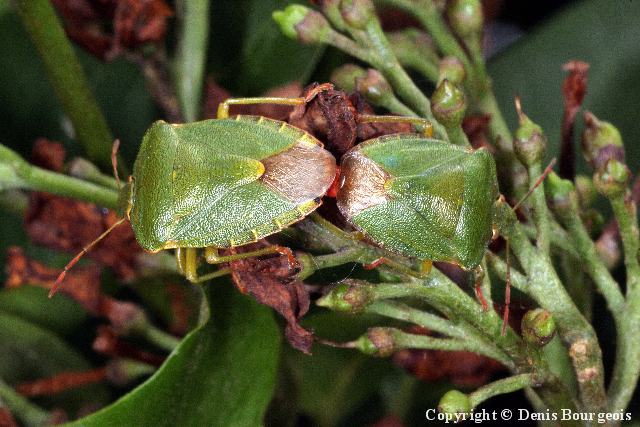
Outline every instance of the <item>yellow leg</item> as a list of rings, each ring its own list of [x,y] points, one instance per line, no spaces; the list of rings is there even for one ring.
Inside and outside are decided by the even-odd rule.
[[[431,121],[418,117],[402,116],[380,115],[367,115],[363,114],[358,116],[357,121],[363,123],[409,123],[414,125],[418,128],[421,128],[421,131],[425,137],[431,138],[433,135],[433,127]]]
[[[220,256],[217,248],[213,247],[209,247],[205,248],[205,258],[207,263],[212,264],[216,264],[256,257],[278,253],[287,256],[290,265],[296,266],[297,262],[292,252],[289,248],[278,246],[271,246],[265,248],[253,251],[224,256]]]
[[[275,97],[263,97],[241,98],[230,98],[219,104],[217,115],[217,119],[225,119],[229,117],[229,107],[232,105],[242,105],[265,104],[288,105],[294,106],[299,105],[303,105],[309,102],[320,92],[333,89],[333,85],[326,83],[317,86],[310,90],[308,94],[304,97],[287,98]]]
[[[176,248],[175,253],[177,263],[180,273],[184,275],[187,280],[194,283],[198,283],[197,266],[197,248]]]

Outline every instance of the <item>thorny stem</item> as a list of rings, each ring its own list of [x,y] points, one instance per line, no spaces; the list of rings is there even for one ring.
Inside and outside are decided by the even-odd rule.
[[[505,378],[488,384],[479,388],[468,395],[472,408],[476,408],[481,403],[497,395],[510,393],[522,389],[535,386],[536,382],[534,377],[531,373],[526,373]]]
[[[557,323],[560,336],[569,348],[569,352],[577,377],[581,400],[587,411],[602,412],[606,411],[606,400],[604,390],[604,372],[602,362],[602,355],[595,332],[592,327],[579,311],[565,290],[548,258],[535,249],[522,230],[511,207],[501,202],[497,207],[499,218],[500,233],[511,242],[513,250],[524,269],[529,279],[528,293],[543,307],[551,313]]]
[[[13,414],[18,418],[27,426],[38,427],[47,424],[47,422],[51,420],[51,415],[44,410],[33,404],[27,399],[19,394],[12,388],[2,380],[0,380],[0,400],[3,401]]]
[[[622,312],[618,328],[618,336],[616,348],[616,359],[611,383],[609,389],[609,400],[610,410],[624,409],[630,401],[640,376],[640,358],[638,330],[640,330],[640,268],[638,264],[638,252],[639,248],[638,225],[636,206],[627,193],[611,197],[610,201],[619,227],[624,249],[626,271],[627,277],[627,301]]]
[[[79,141],[82,145],[90,159],[105,168],[110,166],[111,152],[111,145],[114,139],[109,129],[106,121],[93,95],[81,66],[56,14],[49,0],[14,0],[13,2],[43,61],[50,81],[66,113],[72,122]]]

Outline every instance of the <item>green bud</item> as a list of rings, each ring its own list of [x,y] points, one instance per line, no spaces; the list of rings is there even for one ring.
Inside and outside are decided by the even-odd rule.
[[[593,179],[595,186],[600,193],[607,197],[611,197],[619,195],[625,192],[630,178],[630,172],[625,164],[615,159],[610,159],[605,165],[605,166],[596,170]]]
[[[529,310],[523,317],[521,324],[522,337],[527,342],[542,347],[552,340],[556,333],[556,325],[551,313],[541,308],[538,308],[533,310]]]
[[[466,77],[466,72],[463,64],[459,58],[452,56],[448,56],[439,61],[439,83],[444,80],[448,80],[453,83],[458,84],[462,84]]]
[[[456,420],[463,420],[464,415],[472,413],[471,401],[467,395],[457,390],[450,390],[442,396],[438,405],[438,410],[439,412],[447,415],[447,421]]]
[[[376,327],[374,328],[370,328],[366,335],[361,336],[355,343],[357,348],[365,354],[380,357],[387,357],[393,354],[396,350],[394,334],[394,328]]]
[[[598,193],[593,181],[590,177],[583,175],[577,175],[575,178],[575,186],[580,206],[582,209],[586,209],[594,203],[597,197]]]
[[[568,180],[563,179],[552,170],[545,181],[545,192],[548,198],[548,202],[553,211],[559,215],[570,214],[577,206],[577,196],[572,182]]]
[[[446,127],[456,127],[460,125],[464,117],[466,110],[466,102],[464,93],[454,84],[445,79],[437,87],[432,96],[432,106],[434,117]]]
[[[588,163],[596,170],[600,169],[605,166],[610,159],[615,159],[624,162],[625,154],[624,148],[621,136],[617,128],[610,123],[598,120],[593,114],[587,111],[584,115],[585,123],[585,127],[582,137],[582,148],[583,154]]]
[[[280,27],[283,34],[289,38],[296,39],[306,44],[323,43],[327,41],[332,29],[325,17],[320,13],[301,5],[294,4],[287,6],[283,11],[274,11],[272,17]]]
[[[522,164],[528,167],[543,161],[547,140],[541,127],[532,121],[527,115],[522,112],[519,99],[516,99],[516,107],[519,118],[519,128],[516,130],[514,142],[514,152]]]
[[[376,105],[380,105],[391,96],[393,96],[393,90],[381,73],[374,69],[368,69],[365,75],[356,79],[356,91],[363,95],[367,100]]]
[[[340,7],[340,11],[345,23],[346,23],[353,28],[363,30],[367,25],[375,16],[375,9],[371,0],[342,0]]]
[[[454,30],[460,37],[465,38],[470,35],[478,34],[481,32],[483,25],[483,17],[482,6],[480,0],[455,0],[450,3],[448,10],[448,15],[449,21]]]
[[[345,281],[332,288],[329,293],[319,299],[316,303],[319,306],[329,308],[335,311],[355,313],[363,311],[368,306],[372,299],[370,286],[356,281]]]
[[[356,79],[362,77],[366,76],[367,72],[363,68],[353,64],[346,64],[334,70],[330,79],[336,86],[347,92],[355,92],[356,88]]]

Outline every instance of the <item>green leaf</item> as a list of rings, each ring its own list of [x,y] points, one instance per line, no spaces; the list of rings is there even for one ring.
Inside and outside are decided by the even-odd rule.
[[[515,95],[521,95],[523,109],[530,118],[542,126],[549,139],[549,157],[557,156],[560,137],[563,103],[561,88],[565,74],[560,67],[569,60],[582,60],[590,63],[589,79],[584,107],[603,120],[612,122],[620,131],[626,143],[626,149],[631,170],[637,170],[640,165],[640,145],[633,142],[640,140],[640,129],[637,125],[640,64],[640,25],[640,2],[631,1],[617,2],[608,2],[588,0],[566,9],[513,45],[506,51],[490,61],[489,69],[500,106],[513,130],[517,123],[513,100]],[[576,131],[576,136],[581,135],[581,126]],[[578,123],[583,124],[580,117]]]
[[[219,281],[207,287],[212,316],[206,323],[188,335],[174,351],[153,377],[111,406],[70,425],[77,426],[118,426],[122,425],[149,426],[260,426],[274,388],[279,351],[279,332],[269,309],[242,295],[228,285],[224,286]]]
[[[47,293],[45,289],[33,286],[24,286],[14,289],[3,289],[0,293],[0,310],[19,317],[58,334],[67,335],[77,331],[78,327],[89,317],[81,306],[66,296],[62,295],[58,298],[51,299],[47,298]]]
[[[62,372],[87,370],[93,368],[86,360],[56,335],[38,326],[6,312],[0,310],[0,367],[0,378],[11,384],[45,378]],[[102,404],[107,401],[108,395],[106,389],[99,385],[94,385],[64,392],[48,399],[52,405],[75,410],[88,403],[97,404]]]
[[[233,7],[229,7],[227,2],[212,2],[212,20],[209,58],[210,68],[214,73],[216,81],[235,95],[255,95],[263,93],[267,90],[296,80],[304,84],[308,81],[324,50],[322,46],[308,46],[287,38],[282,34],[271,16],[272,12],[293,3],[300,3],[300,0],[238,0],[233,2]]]
[[[312,356],[307,356],[295,351],[287,351],[288,367],[298,390],[298,403],[303,411],[311,415],[322,426],[336,425],[347,416],[370,399],[376,397],[385,378],[398,373],[389,360],[373,358],[364,355],[353,349],[339,349],[321,345],[315,345]],[[302,325],[314,329],[316,336],[340,342],[352,340],[365,332],[367,327],[380,323],[380,317],[365,315],[354,316],[324,311],[304,317]]]

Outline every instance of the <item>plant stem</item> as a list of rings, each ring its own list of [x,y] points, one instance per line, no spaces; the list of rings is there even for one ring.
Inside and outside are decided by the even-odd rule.
[[[608,308],[617,324],[624,304],[624,297],[618,285],[598,254],[596,248],[580,218],[577,204],[572,202],[569,210],[565,213],[557,212],[557,216],[568,232],[570,237],[573,242],[573,246],[577,251],[577,255],[585,271],[594,282],[597,288],[605,299]]]
[[[79,141],[84,148],[89,158],[103,167],[110,167],[111,157],[111,145],[114,139],[109,129],[106,121],[92,93],[81,66],[56,14],[49,0],[13,0],[14,4],[44,63],[50,81],[66,113],[72,122]]]
[[[18,188],[41,191],[90,202],[112,209],[117,209],[119,194],[113,189],[103,187],[75,178],[53,172],[31,165],[25,161],[16,153],[0,144],[0,188]]]
[[[637,213],[634,201],[626,193],[609,198],[619,227],[624,249],[626,271],[627,277],[627,302],[622,312],[618,328],[618,336],[616,350],[616,358],[613,375],[609,389],[609,396],[610,410],[625,409],[632,397],[640,375],[640,338],[637,333],[640,328],[640,268],[638,264],[638,254],[639,246]]]
[[[493,382],[479,388],[468,395],[472,408],[476,408],[481,403],[497,395],[510,393],[527,387],[531,387],[536,385],[533,374],[527,373],[513,376]]]
[[[399,320],[407,321],[439,333],[468,342],[470,346],[470,350],[490,357],[513,370],[514,366],[510,358],[492,344],[484,341],[463,328],[439,316],[420,310],[411,307],[405,304],[392,301],[379,300],[373,303],[366,308],[367,312],[377,314]]]
[[[6,405],[14,415],[18,418],[27,426],[39,427],[47,424],[47,422],[51,420],[50,414],[44,410],[33,404],[28,400],[19,394],[8,385],[4,381],[0,380],[0,398]]]
[[[178,52],[175,63],[176,79],[176,86],[184,118],[188,122],[195,121],[199,117],[201,100],[205,60],[209,30],[209,0],[179,0],[176,5],[177,14],[180,21]]]
[[[587,411],[600,412],[606,411],[606,400],[604,390],[604,373],[601,350],[595,332],[592,327],[579,311],[565,290],[548,258],[534,248],[520,227],[513,211],[506,203],[501,203],[497,206],[500,234],[509,240],[514,251],[529,278],[529,294],[543,307],[551,313],[557,323],[560,336],[569,348],[569,353],[576,373],[582,403]]]
[[[171,353],[180,343],[180,339],[177,338],[149,324],[142,332],[141,330],[141,335],[149,342]]]
[[[535,189],[531,195],[531,203],[533,210],[533,220],[535,224],[537,232],[536,239],[536,246],[545,256],[549,257],[550,251],[550,212],[546,200],[544,186],[542,185]],[[528,168],[529,183],[532,185],[537,181],[542,174],[542,169],[541,164],[536,162]]]

